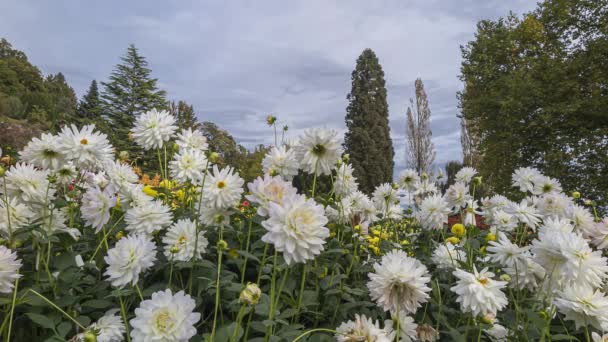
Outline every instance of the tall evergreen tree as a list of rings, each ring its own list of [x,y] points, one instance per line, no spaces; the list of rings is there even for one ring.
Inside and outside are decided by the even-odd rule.
[[[345,136],[345,151],[350,155],[350,159],[361,190],[368,193],[372,192],[377,185],[386,182],[392,182],[394,163],[393,159],[394,155],[389,125],[387,95],[385,86],[384,73],[376,55],[371,49],[365,49],[357,60],[356,67],[351,76],[352,88],[347,97],[349,103],[346,110],[346,123],[348,130]]]
[[[63,73],[58,73],[47,76],[45,83],[48,99],[48,107],[47,114],[51,130],[56,130],[61,126],[70,122],[75,118],[77,106],[77,98],[74,90],[68,84]]]
[[[178,127],[183,129],[186,128],[198,129],[201,128],[201,125],[197,118],[192,105],[190,105],[184,101],[177,101],[179,102],[172,101],[169,105],[169,110],[177,119],[177,123]]]
[[[432,134],[430,126],[430,122],[431,112],[428,103],[428,99],[421,79],[415,80],[415,87],[416,103],[410,98],[410,105],[407,110],[407,127],[406,132],[408,144],[406,161],[407,160],[410,167],[414,168],[419,174],[430,171],[435,157],[434,145],[431,140]]]
[[[103,110],[102,103],[100,98],[97,84],[96,80],[93,80],[87,92],[83,97],[79,104],[78,111],[79,120],[83,122],[82,123],[95,121],[102,116]]]
[[[133,125],[136,116],[154,108],[163,109],[167,108],[166,91],[157,89],[157,79],[151,77],[151,71],[145,58],[141,56],[135,46],[132,44],[128,47],[126,55],[121,58],[122,63],[117,65],[111,75],[108,82],[102,82],[104,89],[102,96],[106,113],[113,133],[112,140],[118,150],[134,151],[134,145],[128,141],[128,134]]]

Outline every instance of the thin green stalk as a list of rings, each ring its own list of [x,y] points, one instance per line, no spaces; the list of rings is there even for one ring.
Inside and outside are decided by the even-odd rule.
[[[135,288],[141,301],[144,301],[144,297],[141,290],[140,289],[138,285],[139,284],[135,284]]]
[[[290,268],[287,267],[285,270],[281,283],[279,287],[279,291],[277,292],[274,307],[277,308],[278,306],[281,294],[282,293],[287,279],[289,274]]]
[[[252,220],[251,217],[248,221],[248,231],[245,250],[248,254],[249,252],[250,241],[252,226]],[[244,284],[244,280],[247,263],[248,261],[248,257],[246,253],[244,260],[244,263],[241,272],[241,284]]]
[[[161,177],[164,179],[165,178],[165,174],[163,168],[163,163],[161,158],[160,149],[161,148],[157,148],[157,155],[159,164],[159,168],[161,173]]]
[[[171,289],[172,284],[172,280],[174,264],[173,258],[174,260],[173,254],[170,259],[170,271],[169,275],[168,288]]]
[[[305,284],[307,270],[307,266],[306,262],[303,266],[303,268],[300,286],[296,311],[295,316],[294,314],[295,321],[297,321],[299,317],[300,311],[302,305],[303,295]]]
[[[27,291],[33,293],[46,302],[65,316],[73,322],[80,328],[83,330],[88,330],[81,323],[76,320],[70,315],[44,296],[36,291],[32,289],[28,289]]]
[[[311,198],[313,198],[314,200],[315,195],[316,183],[317,181],[318,165],[319,162],[318,159],[317,160],[315,163],[315,167],[313,181],[312,189],[311,194]]]
[[[213,341],[215,337],[215,333],[217,324],[217,316],[219,307],[220,297],[220,278],[222,262],[223,249],[219,247],[219,243],[222,237],[222,231],[223,227],[221,224],[219,227],[219,232],[220,240],[218,241],[218,263],[217,267],[216,286],[215,302],[214,317],[211,336],[211,341]]]
[[[326,332],[336,334],[341,334],[335,330],[324,328],[317,328],[305,332],[296,337],[292,342],[296,342],[305,336],[315,332]]]
[[[230,342],[232,342],[236,340],[240,329],[240,324],[242,320],[246,306],[247,305],[243,304],[240,309],[237,316],[236,325],[234,332],[231,338],[230,337]]]
[[[125,328],[127,339],[128,342],[131,342],[131,339],[129,329],[129,324],[127,318],[125,306],[121,295],[120,289],[117,289],[118,296],[120,307],[120,309],[123,321]]]
[[[105,243],[107,249],[107,239],[108,237],[113,231],[117,226],[119,222],[123,219],[124,215],[125,214],[122,214],[107,233],[105,233],[105,226],[104,229],[104,236],[102,241],[100,241],[95,250],[92,256],[89,261],[90,262],[94,261],[94,260],[102,245]]]
[[[13,317],[16,300],[16,295],[18,291],[19,279],[18,277],[15,282],[15,285],[12,298],[10,310],[8,325],[8,329],[7,342],[10,342],[12,327]]]
[[[202,181],[201,186],[201,191],[199,197],[197,214],[195,217],[195,228],[196,226],[194,253],[191,262],[190,274],[188,284],[189,294],[192,294],[193,279],[194,271],[196,265],[195,261],[198,254],[198,238],[200,230],[200,226],[199,224],[202,206],[202,201],[207,174],[210,161],[207,159]]]
[[[271,278],[270,291],[270,304],[269,311],[268,320],[271,324],[269,324],[266,328],[265,338],[265,342],[267,342],[272,334],[272,322],[274,318],[275,306],[274,308],[275,295],[276,273],[278,252],[275,248],[273,264],[273,270]]]

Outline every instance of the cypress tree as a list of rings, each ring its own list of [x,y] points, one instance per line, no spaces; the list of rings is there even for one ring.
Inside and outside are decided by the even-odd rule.
[[[361,190],[367,193],[371,193],[377,185],[387,182],[392,182],[394,163],[393,159],[394,155],[389,125],[387,95],[385,86],[384,73],[374,52],[370,49],[365,49],[357,60],[356,67],[351,76],[352,88],[347,97],[348,102],[346,117],[346,125],[348,130],[345,136],[345,151],[350,155],[350,159]]]
[[[103,111],[102,104],[99,94],[98,87],[96,80],[93,80],[87,92],[80,101],[78,109],[78,118],[81,123],[87,123],[92,122],[101,117]]]
[[[122,58],[122,63],[117,65],[111,75],[108,82],[102,82],[104,89],[102,97],[109,124],[112,130],[112,141],[119,151],[125,150],[134,151],[134,145],[128,141],[128,134],[133,125],[136,116],[154,108],[163,109],[167,108],[166,91],[157,89],[157,79],[151,77],[151,71],[145,58],[141,56],[135,46],[131,44]]]
[[[190,105],[184,101],[180,101],[176,102],[172,101],[169,106],[169,111],[176,117],[177,121],[177,126],[182,129],[192,128],[193,129],[197,129],[201,128],[201,125],[197,118],[192,105]]]

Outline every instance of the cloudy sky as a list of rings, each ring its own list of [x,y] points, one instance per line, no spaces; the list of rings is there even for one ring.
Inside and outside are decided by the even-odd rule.
[[[281,124],[289,124],[293,136],[306,127],[320,126],[344,131],[345,98],[350,89],[350,74],[361,51],[371,47],[379,58],[386,75],[392,137],[395,148],[397,171],[405,166],[405,113],[416,77],[423,79],[431,103],[433,139],[437,152],[437,164],[461,158],[456,93],[463,87],[458,77],[461,60],[459,46],[472,39],[478,19],[505,17],[510,10],[520,15],[535,8],[534,0],[458,0],[333,1],[321,0],[285,1],[202,1],[190,0],[170,1],[150,0],[146,1],[4,0],[0,3],[0,37],[5,37],[17,48],[26,52],[32,62],[45,73],[63,72],[78,94],[82,95],[92,80],[105,81],[129,43],[134,43],[148,60],[160,87],[166,90],[170,99],[182,99],[193,105],[201,120],[213,121],[230,132],[241,143],[249,147],[259,143],[271,143],[272,135],[264,120],[268,113],[277,114]]]

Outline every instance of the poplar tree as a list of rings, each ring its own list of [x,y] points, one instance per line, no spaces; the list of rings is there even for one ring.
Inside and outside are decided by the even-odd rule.
[[[432,133],[430,126],[430,122],[431,112],[429,107],[427,95],[424,89],[423,81],[420,79],[415,80],[415,89],[416,103],[410,98],[410,105],[407,110],[407,140],[408,144],[407,151],[407,160],[410,167],[414,168],[419,174],[430,170],[434,161],[435,155],[434,146],[431,139]]]

